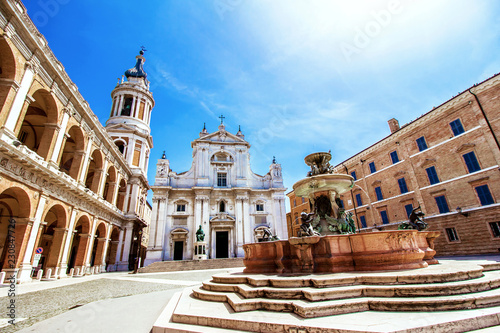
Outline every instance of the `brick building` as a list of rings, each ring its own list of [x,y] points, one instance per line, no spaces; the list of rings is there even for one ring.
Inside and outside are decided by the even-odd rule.
[[[133,268],[136,256],[147,244],[147,229],[151,216],[151,207],[146,201],[149,187],[146,174],[152,141],[149,124],[154,101],[142,65],[144,61],[142,54],[136,57],[136,66],[126,72],[127,79],[117,83],[112,93],[111,114],[105,128],[100,122],[52,52],[46,41],[30,19],[22,2],[15,0],[0,1],[0,267],[2,271],[17,275],[18,281],[27,282],[41,269],[45,278],[54,279],[109,270],[127,270]]]
[[[401,127],[395,119],[389,120],[390,135],[334,167],[335,173],[349,173],[357,180],[351,192],[344,193],[341,197],[347,211],[353,212],[359,227],[363,232],[397,228],[400,223],[406,221],[412,209],[420,205],[430,230],[437,230],[443,234],[434,242],[439,255],[478,253],[492,253],[500,251],[500,146],[499,142],[500,128],[500,75],[497,74],[461,93],[413,121]],[[297,223],[293,217],[309,206],[304,204],[294,205],[293,200],[297,201],[293,193],[288,193],[292,209],[290,222]]]

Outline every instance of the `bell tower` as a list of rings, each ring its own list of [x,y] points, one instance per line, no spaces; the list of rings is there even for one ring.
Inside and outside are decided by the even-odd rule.
[[[153,146],[150,125],[151,115],[155,102],[149,87],[150,83],[147,79],[147,74],[143,68],[145,60],[143,48],[136,57],[136,65],[125,72],[111,93],[112,101],[110,116],[106,123],[106,130],[124,157],[128,165],[132,171],[132,175],[126,184],[120,184],[120,191],[124,191],[125,201],[123,212],[127,215],[143,218],[149,185],[147,179],[147,173],[150,151]]]
[[[136,63],[134,67],[126,71],[124,76],[120,79],[111,94],[112,100],[112,105],[110,117],[106,123],[106,130],[110,135],[120,151],[124,156],[129,166],[134,169],[138,168],[146,176],[149,159],[149,153],[153,145],[150,126],[151,115],[155,102],[152,94],[149,89],[149,82],[143,67],[145,61],[144,50],[140,50],[140,54],[136,58]]]

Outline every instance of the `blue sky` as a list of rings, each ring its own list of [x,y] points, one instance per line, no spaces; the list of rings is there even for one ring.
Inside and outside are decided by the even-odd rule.
[[[109,116],[111,104],[110,93],[125,70],[132,67],[141,45],[147,48],[145,66],[156,102],[151,125],[154,143],[148,176],[152,185],[157,161],[164,149],[174,171],[181,172],[189,169],[192,161],[190,142],[197,138],[205,121],[209,132],[217,131],[220,113],[224,115],[227,130],[236,134],[239,125],[250,143],[252,170],[259,174],[266,174],[274,155],[282,165],[285,184],[290,192],[294,183],[305,176],[307,168],[302,159],[311,152],[332,150],[334,166],[389,134],[388,119],[395,117],[402,125],[411,121],[460,92],[500,71],[500,2],[483,0],[472,1],[456,0],[387,1],[241,0],[182,0],[119,1],[34,0],[24,2],[29,14],[70,76],[103,124]]]

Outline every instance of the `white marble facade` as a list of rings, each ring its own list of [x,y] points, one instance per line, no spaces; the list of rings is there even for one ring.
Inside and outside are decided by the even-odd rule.
[[[264,228],[270,228],[272,233],[283,239],[287,238],[284,197],[285,190],[283,183],[281,165],[273,161],[267,174],[263,176],[253,173],[250,166],[249,144],[240,130],[235,136],[227,131],[222,123],[217,132],[209,133],[204,128],[199,137],[191,143],[193,150],[193,162],[190,170],[180,173],[172,172],[169,167],[169,160],[165,158],[158,160],[156,177],[153,189],[153,208],[149,243],[145,265],[158,261],[173,260],[189,260],[194,258],[194,244],[196,240],[196,232],[201,224],[204,231],[208,258],[244,257],[243,244],[257,242]]]

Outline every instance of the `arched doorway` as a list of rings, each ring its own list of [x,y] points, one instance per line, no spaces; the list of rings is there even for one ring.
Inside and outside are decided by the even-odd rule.
[[[71,249],[69,257],[68,272],[72,268],[79,268],[81,273],[81,269],[85,264],[86,254],[90,239],[90,223],[89,219],[85,214],[78,219],[73,232],[73,240],[71,245]]]
[[[106,226],[104,222],[100,222],[95,232],[92,253],[90,263],[91,267],[95,266],[99,266],[99,267],[103,265],[103,253],[105,245],[106,237]]]
[[[22,245],[28,240],[31,229],[28,224],[28,220],[31,208],[30,196],[21,188],[13,187],[3,191],[0,195],[0,247],[0,269],[6,269],[11,268],[12,261],[10,263],[7,256],[13,247],[9,247],[10,235],[15,235],[14,251],[15,257],[14,265],[17,268],[22,261],[24,253],[20,252],[23,247]]]
[[[84,154],[84,147],[85,145],[83,132],[79,127],[75,125],[70,128],[67,134],[67,138],[62,151],[59,164],[60,170],[64,172],[74,179],[77,180],[80,168]]]
[[[35,274],[38,269],[43,269],[45,273],[49,267],[52,269],[52,275],[56,274],[56,268],[59,266],[66,236],[66,210],[60,205],[55,205],[49,209],[42,221],[40,228],[41,228],[38,241],[36,248],[40,247],[43,248],[43,253],[37,267],[35,269]]]
[[[39,88],[33,95],[34,100],[28,107],[18,134],[18,140],[40,156],[45,159],[47,158],[51,146],[56,133],[58,117],[57,106],[55,101],[50,92]]]
[[[99,150],[95,149],[92,154],[90,159],[87,173],[85,182],[85,186],[93,192],[97,194],[99,188],[99,184],[103,170],[102,171],[103,163],[103,158],[102,154]]]

